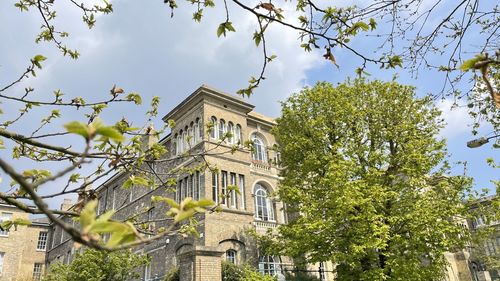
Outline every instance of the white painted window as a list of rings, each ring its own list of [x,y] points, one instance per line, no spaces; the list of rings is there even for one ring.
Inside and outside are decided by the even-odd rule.
[[[228,177],[228,173],[225,171],[221,171],[221,193],[222,195],[221,204],[226,205],[227,203],[227,195]]]
[[[246,209],[246,204],[245,199],[246,201],[245,194],[245,180],[244,175],[239,175],[239,181],[240,199],[241,197],[240,204],[240,208],[242,209]]]
[[[260,256],[259,259],[259,270],[261,273],[273,276],[281,272],[282,271],[281,266],[280,258],[275,256]]]
[[[4,221],[8,221],[12,220],[13,213],[6,212],[2,212],[0,215],[0,223]],[[7,230],[0,230],[0,236],[9,236],[9,231]]]
[[[194,188],[193,181],[193,177],[192,175],[186,178],[187,184],[187,197],[189,197],[193,198],[193,186]]]
[[[188,140],[190,147],[194,146],[195,142],[194,132],[193,128],[193,124],[192,122],[188,130]]]
[[[200,130],[200,128],[201,122],[199,118],[198,118],[194,124],[193,128],[194,134],[194,143],[197,143],[201,141],[201,138],[202,134]]]
[[[226,129],[227,129],[226,126],[225,122],[222,118],[219,122],[218,127],[218,133],[219,139],[221,139],[225,137]]]
[[[229,250],[227,250],[225,256],[226,254],[226,260],[231,263],[236,264],[236,251],[231,249]]]
[[[178,182],[177,187],[176,197],[176,201],[179,202],[181,201],[182,189],[183,180],[181,178]]]
[[[271,201],[268,197],[268,193],[266,189],[260,184],[256,184],[255,191],[255,211],[256,209],[255,217],[258,219],[265,221],[274,221],[274,214]]]
[[[182,150],[183,152],[189,149],[188,138],[188,128],[186,127],[184,132],[182,134],[182,140],[183,150]]]
[[[181,154],[183,150],[182,141],[182,131],[175,137],[176,139],[176,155],[180,155]]]
[[[44,231],[43,231],[39,232],[39,233],[37,245],[37,250],[40,251],[45,251],[46,249],[47,243],[47,239],[48,233]]]
[[[150,263],[144,266],[144,280],[147,281],[154,280],[151,277],[151,263]]]
[[[253,149],[252,156],[253,160],[265,163],[267,163],[267,156],[265,144],[262,138],[255,134],[253,134],[252,137],[253,145]]]
[[[1,275],[3,271],[3,267],[5,254],[4,252],[0,252],[0,275]]]
[[[214,172],[212,172],[212,198],[215,203],[219,203],[218,200],[219,194],[219,189],[218,174]]]
[[[230,194],[230,204],[231,208],[237,208],[237,195],[235,190],[232,190]],[[230,173],[230,185],[233,186],[237,186],[236,178],[236,174],[234,173]]]
[[[227,130],[230,134],[230,135],[227,140],[227,143],[232,144],[234,143],[235,137],[235,131],[234,126],[232,122],[228,122]]]
[[[238,124],[237,123],[235,130],[235,138],[234,136],[235,142],[236,144],[240,144],[241,146],[242,142],[242,130],[240,125]]]
[[[42,272],[43,268],[43,264],[41,263],[36,263],[34,264],[33,273],[33,280],[37,281],[41,280]]]
[[[218,137],[218,127],[217,118],[213,116],[211,118],[212,127],[210,133],[210,137],[213,139],[217,139]]]

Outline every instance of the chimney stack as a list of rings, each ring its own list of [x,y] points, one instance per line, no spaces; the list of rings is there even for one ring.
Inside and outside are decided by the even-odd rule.
[[[70,209],[73,205],[72,200],[68,198],[67,199],[66,197],[61,205],[60,210],[62,211],[66,211]]]

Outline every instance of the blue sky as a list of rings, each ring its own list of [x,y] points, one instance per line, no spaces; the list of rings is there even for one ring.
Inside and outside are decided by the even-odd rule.
[[[0,85],[4,84],[23,71],[34,54],[43,54],[48,58],[38,76],[15,88],[9,93],[14,95],[27,86],[35,87],[35,97],[50,99],[53,90],[60,89],[68,96],[81,96],[93,101],[107,95],[114,83],[129,92],[136,91],[142,95],[146,104],[151,97],[156,95],[161,97],[160,115],[165,114],[203,83],[230,93],[246,86],[248,78],[259,73],[262,61],[261,50],[256,48],[251,36],[256,26],[253,17],[238,10],[230,4],[233,25],[238,32],[228,34],[227,38],[216,38],[217,25],[226,18],[221,9],[205,10],[206,18],[199,24],[191,20],[193,8],[182,1],[174,17],[170,19],[170,10],[160,1],[113,0],[115,13],[98,17],[96,26],[90,32],[80,20],[81,16],[76,9],[59,4],[58,24],[71,34],[66,43],[80,51],[82,57],[75,61],[61,55],[52,45],[44,43],[36,45],[33,40],[39,30],[40,22],[35,12],[21,13],[13,6],[13,2],[1,1],[0,6]],[[279,116],[279,102],[306,85],[312,85],[318,81],[342,82],[349,76],[354,76],[354,69],[361,63],[345,50],[334,50],[340,69],[323,59],[320,52],[305,53],[298,45],[298,34],[290,30],[272,27],[267,34],[268,52],[278,56],[277,60],[269,65],[265,81],[250,99],[258,112],[274,117]],[[494,187],[489,181],[498,177],[498,172],[487,166],[485,158],[498,156],[498,151],[493,150],[489,144],[473,150],[466,148],[465,143],[473,137],[468,126],[471,122],[464,109],[449,110],[453,100],[446,99],[437,102],[448,125],[440,134],[447,139],[452,162],[467,161],[467,174],[475,178],[477,189]],[[403,70],[393,71],[381,71],[376,68],[370,68],[371,77],[388,80],[399,71],[399,82],[416,86],[419,96],[439,91],[444,78],[436,73],[422,70],[416,79]],[[103,117],[107,123],[112,123],[125,116],[137,125],[143,124],[146,106],[138,107],[119,105],[108,110]],[[34,111],[30,118],[21,119],[11,130],[26,132],[38,126],[39,120],[49,112],[43,109]],[[63,111],[63,119],[52,124],[53,128],[59,128],[67,121],[81,119],[85,112]],[[0,151],[0,157],[7,159],[17,167],[28,168],[33,164],[26,161],[13,161],[9,151]],[[0,119],[4,120],[17,112],[18,105],[5,103],[1,106],[5,113]],[[373,39],[361,38],[352,43],[361,46],[373,46]],[[480,134],[487,134],[492,131],[485,123],[480,129]],[[463,166],[458,165],[452,169],[455,174],[463,173]],[[67,145],[68,140],[54,139],[54,143]],[[0,188],[3,192],[7,189],[8,180],[4,180]],[[56,182],[46,189],[58,188],[60,182]],[[161,123],[160,116],[155,122],[158,128]],[[293,11],[293,7],[284,7],[287,12]],[[57,205],[61,198],[51,202]]]

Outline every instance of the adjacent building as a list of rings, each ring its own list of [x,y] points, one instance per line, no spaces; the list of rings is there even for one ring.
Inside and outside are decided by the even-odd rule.
[[[48,238],[48,221],[45,219],[33,219],[31,225],[25,226],[17,226],[16,229],[4,230],[0,230],[0,281],[31,280],[39,281],[44,271],[45,257]],[[0,221],[8,220],[23,219],[29,219],[29,214],[9,205],[0,202]]]
[[[491,208],[499,208],[494,202],[498,199],[496,195],[483,198],[471,206],[471,213],[476,217],[468,222],[472,233],[475,234],[479,232],[486,233],[471,248],[471,261],[470,265],[473,281],[483,281],[500,280],[500,250],[500,222],[495,215]]]

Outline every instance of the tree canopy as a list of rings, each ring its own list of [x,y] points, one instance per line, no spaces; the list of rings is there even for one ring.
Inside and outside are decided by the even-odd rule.
[[[77,253],[74,259],[68,264],[58,263],[50,267],[50,272],[45,276],[43,280],[48,281],[123,281],[141,277],[138,270],[149,263],[147,256],[132,253],[130,250],[114,252],[99,251],[91,249],[87,249],[82,253]]]
[[[293,257],[305,257],[308,262],[331,261],[337,264],[337,280],[442,280],[446,265],[444,252],[460,249],[469,237],[460,220],[465,217],[467,208],[463,203],[471,184],[468,178],[447,175],[445,142],[437,137],[442,121],[429,98],[416,98],[414,87],[401,85],[395,82],[370,81],[363,79],[354,79],[336,86],[326,83],[319,83],[292,96],[283,103],[282,115],[278,120],[274,132],[279,143],[284,171],[278,195],[285,203],[293,218],[288,225],[280,227],[277,243],[269,248]]]

